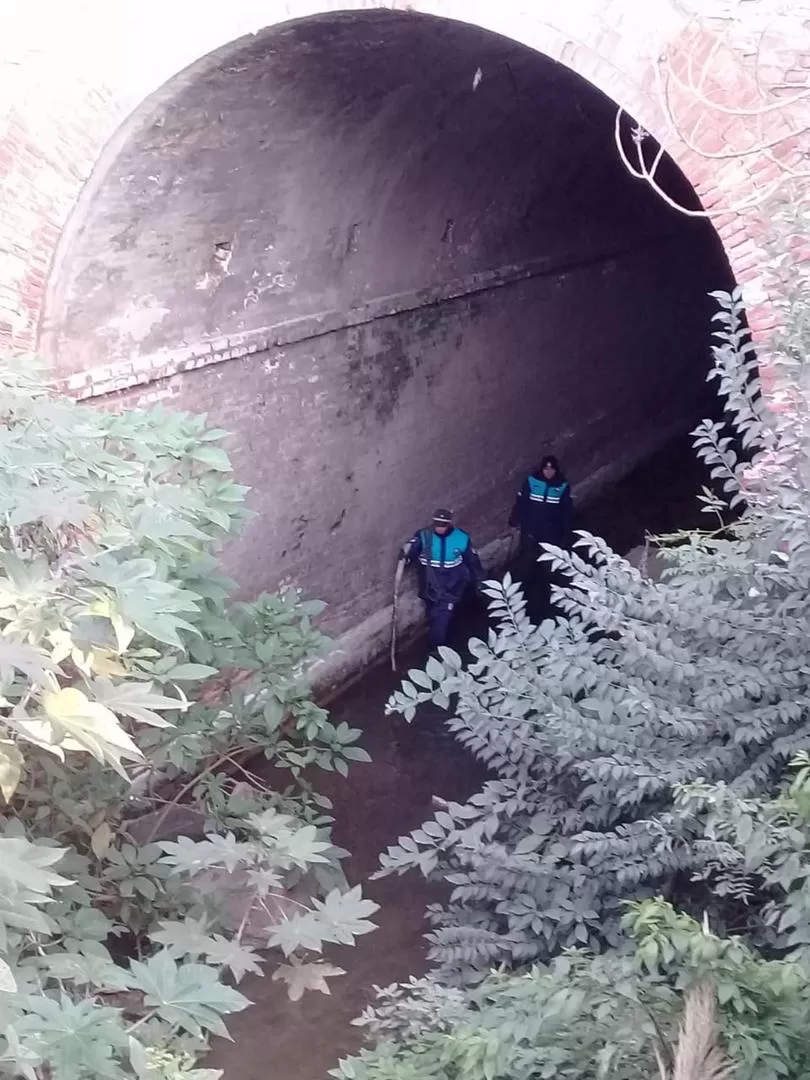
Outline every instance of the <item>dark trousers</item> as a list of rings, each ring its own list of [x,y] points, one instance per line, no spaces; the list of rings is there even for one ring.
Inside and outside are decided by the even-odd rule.
[[[530,621],[536,625],[545,619],[553,617],[555,612],[551,599],[551,584],[561,584],[561,577],[552,571],[548,563],[538,561],[543,552],[540,541],[524,534],[521,538],[520,550],[515,567],[515,576],[521,583],[526,601],[526,610]]]
[[[429,642],[431,649],[446,644],[450,626],[456,606],[455,600],[439,599],[426,599],[425,603],[429,630]]]

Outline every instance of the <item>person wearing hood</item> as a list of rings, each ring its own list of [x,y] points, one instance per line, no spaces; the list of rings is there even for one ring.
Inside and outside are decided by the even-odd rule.
[[[563,548],[569,547],[571,528],[572,500],[570,487],[561,470],[557,458],[552,455],[546,455],[538,466],[525,480],[518,494],[509,519],[509,526],[520,528],[522,552],[533,552],[542,544],[551,544]]]
[[[420,570],[420,597],[425,604],[429,626],[429,641],[432,649],[445,644],[455,609],[470,584],[479,589],[483,575],[479,557],[472,545],[469,534],[454,526],[452,511],[437,509],[433,516],[431,527],[419,530],[402,548],[399,559],[407,563],[417,563]]]
[[[573,504],[570,487],[554,455],[546,455],[523,483],[515,501],[509,520],[509,526],[520,528],[520,548],[518,577],[523,580],[527,595],[528,613],[534,622],[538,622],[551,612],[550,591],[553,576],[545,564],[537,562],[542,553],[541,545],[548,544],[565,549],[570,546]]]

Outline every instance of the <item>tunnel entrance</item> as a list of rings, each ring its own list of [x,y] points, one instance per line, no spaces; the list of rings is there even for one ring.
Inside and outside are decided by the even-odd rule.
[[[62,374],[125,361],[154,381],[124,393],[133,403],[164,397],[229,429],[235,466],[260,516],[228,553],[230,568],[249,594],[291,580],[330,604],[326,628],[337,635],[372,617],[387,604],[395,550],[436,505],[450,505],[478,543],[495,554],[518,479],[546,449],[558,453],[580,496],[620,477],[706,412],[710,289],[729,287],[731,271],[711,225],[680,215],[626,173],[613,146],[614,103],[570,70],[527,47],[468,25],[418,14],[378,10],[332,14],[273,27],[206,57],[149,98],[117,135],[83,194],[56,264],[41,339]],[[695,206],[697,197],[670,161],[660,175],[670,195]]]

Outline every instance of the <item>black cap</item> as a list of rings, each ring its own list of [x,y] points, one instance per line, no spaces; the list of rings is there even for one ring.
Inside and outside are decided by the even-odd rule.
[[[453,520],[453,514],[451,510],[440,508],[433,513],[433,524],[452,524]]]

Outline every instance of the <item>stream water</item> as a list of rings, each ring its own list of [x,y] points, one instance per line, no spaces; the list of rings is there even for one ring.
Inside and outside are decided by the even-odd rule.
[[[249,977],[239,987],[255,1004],[229,1022],[234,1042],[217,1041],[209,1065],[225,1069],[225,1080],[324,1080],[338,1058],[356,1048],[360,1039],[351,1022],[373,996],[373,985],[385,985],[426,971],[424,909],[441,896],[443,891],[414,875],[368,882],[382,850],[430,816],[432,796],[463,800],[479,786],[484,770],[442,732],[442,714],[437,710],[423,713],[408,730],[384,716],[384,704],[399,682],[386,665],[370,671],[330,708],[334,719],[363,728],[363,744],[372,756],[372,764],[354,766],[347,780],[326,774],[320,789],[334,800],[335,842],[353,853],[345,866],[350,883],[364,882],[364,892],[380,905],[376,931],[360,939],[354,948],[333,948],[327,957],[348,973],[332,980],[332,996],[310,993],[297,1003],[288,1002],[283,986],[267,978]],[[616,550],[627,551],[643,541],[645,532],[666,532],[698,522],[696,494],[703,480],[687,438],[674,443],[606,493],[577,518],[577,526],[602,535]],[[456,628],[457,646],[482,630],[482,614],[473,612]],[[418,644],[400,657],[400,672],[424,662],[424,646]]]

